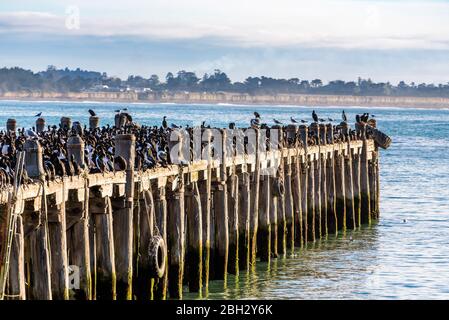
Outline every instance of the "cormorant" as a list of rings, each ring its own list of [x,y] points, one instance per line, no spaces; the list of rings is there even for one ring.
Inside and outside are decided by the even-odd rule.
[[[318,122],[319,120],[319,119],[314,109],[312,113],[312,117],[314,121],[314,122]]]

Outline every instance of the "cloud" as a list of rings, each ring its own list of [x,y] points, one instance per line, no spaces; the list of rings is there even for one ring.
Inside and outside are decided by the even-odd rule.
[[[79,9],[80,29],[71,29],[66,27],[69,14],[61,10],[50,13],[42,12],[0,12],[0,32],[22,32],[65,35],[118,36],[134,36],[150,39],[180,40],[187,39],[208,39],[215,44],[226,46],[255,47],[292,47],[296,46],[344,48],[399,49],[425,48],[442,49],[449,48],[449,3],[428,1],[401,1],[313,0],[253,1],[227,0],[225,4],[209,0],[175,1],[154,0],[147,2],[132,0],[116,2],[78,0],[70,1],[62,0],[61,5],[76,5]]]

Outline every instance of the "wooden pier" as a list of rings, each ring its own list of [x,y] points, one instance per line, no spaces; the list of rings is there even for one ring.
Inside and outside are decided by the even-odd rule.
[[[233,149],[223,148],[223,161],[213,160],[190,161],[179,165],[171,165],[141,172],[134,169],[135,137],[129,134],[116,135],[116,154],[127,160],[127,169],[123,171],[62,177],[50,182],[43,180],[42,157],[39,143],[31,141],[26,145],[25,167],[33,183],[21,185],[14,194],[13,185],[0,191],[0,246],[4,255],[10,213],[16,217],[4,299],[151,299],[182,298],[184,291],[203,293],[211,280],[226,280],[227,275],[252,270],[256,263],[286,256],[310,242],[317,241],[347,229],[355,229],[379,217],[379,149],[374,139],[366,136],[366,124],[358,125],[356,137],[347,134],[340,142],[333,141],[333,125],[314,124],[310,126],[290,126],[278,129],[281,148],[260,153],[257,149],[240,155]],[[84,158],[83,140],[74,137],[67,144],[68,151],[81,163]],[[316,143],[308,145],[308,130],[315,131]],[[224,140],[226,131],[222,130]]]

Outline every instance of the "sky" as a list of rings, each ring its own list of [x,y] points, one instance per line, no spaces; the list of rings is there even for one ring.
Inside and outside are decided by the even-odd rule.
[[[449,1],[423,0],[239,0],[128,0],[124,1],[88,0],[16,0],[0,3],[0,67],[20,66],[35,71],[43,70],[49,65],[103,71],[109,75],[124,78],[131,74],[147,77],[155,73],[163,78],[168,71],[189,70],[201,75],[219,68],[237,82],[247,77],[264,75],[273,77],[309,79],[319,78],[328,81],[337,79],[354,80],[358,77],[370,78],[375,81],[445,83],[449,82]]]

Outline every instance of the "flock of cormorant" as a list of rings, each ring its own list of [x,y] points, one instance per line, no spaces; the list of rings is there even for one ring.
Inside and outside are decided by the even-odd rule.
[[[43,161],[46,180],[53,180],[57,177],[72,176],[78,175],[84,172],[95,173],[121,171],[126,169],[127,163],[124,158],[115,156],[115,135],[123,133],[133,133],[136,138],[136,149],[135,166],[136,170],[145,170],[170,164],[169,147],[168,141],[172,130],[183,127],[174,124],[168,125],[165,115],[160,126],[152,126],[138,125],[133,120],[126,107],[115,112],[126,120],[118,126],[106,125],[102,127],[89,128],[79,122],[75,122],[70,126],[59,125],[47,126],[45,130],[37,130],[35,126],[31,129],[5,130],[0,131],[0,187],[10,185],[13,179],[16,160],[16,152],[23,150],[25,142],[29,139],[39,141],[43,151]],[[85,143],[85,153],[84,166],[80,167],[73,156],[69,158],[67,148],[67,140],[73,136],[79,136]],[[291,117],[289,125],[273,119],[275,125],[271,127],[262,121],[262,117],[258,112],[254,112],[254,117],[250,122],[250,127],[258,130],[291,126],[305,125],[309,122],[303,119],[297,120]],[[338,142],[347,139],[356,139],[356,132],[350,128],[343,133],[342,126],[348,120],[344,110],[341,115],[343,123],[333,126],[333,140]],[[319,117],[313,109],[312,118],[316,124],[335,121],[330,118],[324,119]],[[308,145],[314,145],[318,142],[315,130],[309,130]],[[356,116],[357,123],[368,122],[370,117],[368,113]],[[301,142],[298,135],[295,140],[290,138],[284,140],[290,145]],[[25,170],[23,180],[25,182],[30,181]],[[236,129],[235,123],[229,123],[229,129]],[[96,117],[95,111],[89,110],[90,117]],[[192,132],[193,128],[186,125],[185,130]],[[212,128],[203,122],[201,128]],[[43,121],[41,112],[35,116]]]

